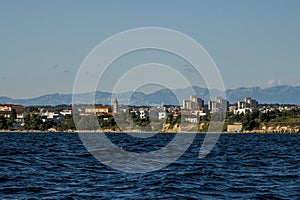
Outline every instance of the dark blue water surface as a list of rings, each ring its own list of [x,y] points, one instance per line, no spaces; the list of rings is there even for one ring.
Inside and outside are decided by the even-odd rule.
[[[158,171],[139,174],[130,174],[112,169],[102,164],[87,151],[76,133],[0,133],[0,199],[144,199],[300,199],[300,135],[260,134],[222,134],[212,152],[202,159],[198,159],[198,153],[204,135],[200,134],[196,136],[194,142],[181,158],[172,164]],[[145,139],[138,143],[138,149],[145,151],[152,151],[165,145],[175,136],[171,134],[161,134],[154,137]],[[108,134],[112,141],[123,141],[118,145],[124,148],[129,147],[133,152],[138,141],[133,141],[124,134]]]

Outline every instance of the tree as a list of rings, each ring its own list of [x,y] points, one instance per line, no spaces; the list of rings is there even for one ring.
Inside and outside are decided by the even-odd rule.
[[[7,126],[8,129],[12,129],[13,127],[14,120],[11,118],[6,118],[6,122]]]
[[[28,130],[30,129],[30,114],[29,114],[25,116],[24,123],[25,123],[24,128]]]
[[[31,115],[26,115],[25,120],[24,119],[25,123],[24,128],[28,130],[30,129],[35,130],[45,130],[43,126],[39,126],[44,124],[43,123],[43,122],[40,116],[35,114]]]
[[[242,124],[244,130],[251,130],[255,129],[259,127],[259,122],[258,124],[255,120],[255,115],[254,115],[251,113],[246,113],[242,118],[241,120]]]
[[[261,113],[259,116],[259,120],[262,122],[268,122],[270,119],[268,113]]]
[[[76,129],[73,118],[72,116],[68,116],[68,117],[66,116],[64,120],[64,122],[62,122],[58,124],[57,123],[56,129],[57,127],[57,130],[61,131],[70,130],[74,130]]]
[[[6,117],[5,119],[4,115],[0,115],[0,129],[8,129],[7,122],[6,121]]]
[[[151,122],[149,117],[144,118],[142,119],[137,115],[133,112],[131,112],[130,115],[130,117],[135,125],[144,127],[149,125],[150,123]]]
[[[77,125],[78,130],[95,130],[99,129],[99,124],[96,117],[92,115],[87,115],[89,116],[81,116],[81,117],[78,122]]]
[[[17,114],[15,109],[12,109],[12,114],[11,118],[14,122],[17,118]]]

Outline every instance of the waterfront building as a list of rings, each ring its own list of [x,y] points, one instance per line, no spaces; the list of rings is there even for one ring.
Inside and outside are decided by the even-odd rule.
[[[26,115],[30,113],[30,109],[25,106],[21,105],[9,104],[0,104],[0,116],[1,114],[6,118],[11,118],[15,117],[16,122],[20,123],[24,123],[24,118],[25,120]]]
[[[231,133],[240,132],[242,131],[242,124],[240,123],[234,123],[236,124],[228,125],[227,126],[227,132]]]

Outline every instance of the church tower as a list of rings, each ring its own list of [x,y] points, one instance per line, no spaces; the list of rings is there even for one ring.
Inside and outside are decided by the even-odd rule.
[[[118,103],[117,99],[115,99],[113,105],[113,114],[117,114],[118,112]]]

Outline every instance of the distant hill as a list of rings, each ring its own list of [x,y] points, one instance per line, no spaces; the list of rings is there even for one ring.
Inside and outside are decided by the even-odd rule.
[[[226,91],[227,98],[232,102],[236,102],[240,100],[244,97],[247,96],[252,97],[258,101],[260,103],[276,103],[283,104],[281,103],[288,104],[300,104],[300,86],[290,86],[286,85],[284,86],[276,86],[268,88],[264,88],[264,89],[258,87],[244,88],[240,88],[232,90],[230,89]]]
[[[276,86],[268,88],[251,87],[249,88],[228,89],[226,92],[227,99],[232,103],[243,100],[246,97],[251,97],[257,100],[259,103],[300,104],[300,86],[289,86]],[[136,92],[132,94],[130,92],[118,94],[116,97],[121,104],[142,105],[161,105],[162,103],[167,104],[177,105],[181,104],[183,99],[188,99],[193,88],[197,96],[203,98],[206,104],[210,97],[208,89],[195,86],[191,88],[176,89],[174,93],[170,90],[166,89],[160,90],[150,94],[146,94],[141,92]],[[72,94],[55,94],[49,94],[34,98],[24,99],[14,99],[4,96],[0,97],[0,103],[9,103],[27,105],[47,105],[72,104]],[[111,104],[111,93],[105,92],[97,91],[95,96],[96,98],[96,103],[101,104]],[[85,93],[77,96],[82,102],[87,102],[87,99],[93,98],[93,93]],[[127,101],[130,96],[129,102]]]

